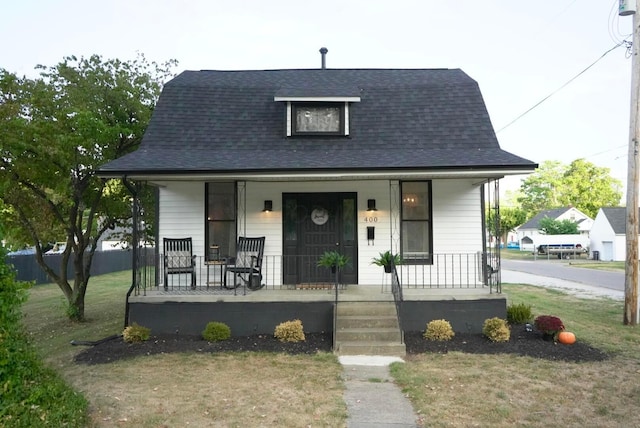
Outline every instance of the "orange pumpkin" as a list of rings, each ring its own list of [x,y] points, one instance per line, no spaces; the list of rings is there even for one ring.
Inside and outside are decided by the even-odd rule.
[[[573,344],[576,342],[576,338],[574,333],[566,331],[565,331],[558,333],[558,342],[562,343],[563,344]]]

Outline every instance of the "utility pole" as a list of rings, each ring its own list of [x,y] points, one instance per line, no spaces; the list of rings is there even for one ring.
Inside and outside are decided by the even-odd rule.
[[[640,4],[640,0],[620,0],[619,14],[622,16],[632,14],[633,18],[632,64],[631,87],[630,129],[628,155],[626,214],[626,252],[625,275],[625,296],[623,325],[638,325],[638,277],[639,263],[638,252],[639,208],[638,203],[639,181],[638,168],[640,129],[640,108],[639,103],[640,79],[640,20],[636,12]],[[635,6],[628,6],[631,1],[635,2]]]

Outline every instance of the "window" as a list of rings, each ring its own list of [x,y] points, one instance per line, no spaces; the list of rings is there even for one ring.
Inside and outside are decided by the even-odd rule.
[[[336,103],[294,103],[292,106],[292,130],[294,135],[345,135],[344,126],[344,104]]]
[[[432,263],[432,226],[431,181],[416,181],[414,182],[401,182],[401,189],[402,198],[401,209],[401,239],[402,257],[407,263],[418,262]]]
[[[236,222],[235,183],[231,182],[211,182],[206,184],[206,234],[207,260],[211,260],[217,257],[222,258],[228,257],[235,254],[236,250]]]

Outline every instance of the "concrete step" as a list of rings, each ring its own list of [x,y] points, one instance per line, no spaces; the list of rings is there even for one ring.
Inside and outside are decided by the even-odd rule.
[[[375,355],[404,357],[406,353],[406,348],[402,342],[402,334],[398,324],[394,302],[339,302],[338,307],[336,325],[336,341],[335,352],[339,355]]]
[[[338,316],[344,315],[345,316],[351,316],[366,315],[370,316],[375,315],[386,316],[396,316],[395,304],[392,302],[339,302],[337,306],[337,312]]]
[[[379,342],[399,342],[403,339],[397,326],[394,328],[354,328],[338,330],[336,333],[336,342],[353,342],[357,341],[372,342],[372,341]]]
[[[337,329],[340,330],[347,328],[397,328],[398,326],[397,315],[391,315],[379,316],[363,315],[343,316],[339,314],[337,318]]]
[[[336,342],[336,353],[339,355],[372,355],[389,356],[406,357],[406,348],[403,343],[395,342],[363,341],[351,342],[350,340],[345,342]]]

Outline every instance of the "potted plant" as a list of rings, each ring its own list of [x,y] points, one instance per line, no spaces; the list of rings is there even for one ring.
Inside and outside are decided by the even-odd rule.
[[[540,315],[534,319],[534,324],[537,330],[541,331],[543,335],[543,339],[548,340],[554,340],[557,334],[565,329],[564,325],[560,318],[554,316],[548,315]]]
[[[332,272],[336,272],[336,270],[341,268],[347,265],[350,261],[349,257],[342,254],[335,250],[333,251],[327,251],[322,254],[317,262],[317,266],[326,267],[330,267]]]
[[[372,260],[372,264],[384,267],[384,271],[387,273],[390,273],[392,264],[397,266],[401,264],[402,262],[401,258],[399,254],[393,254],[389,251],[383,252],[385,253],[380,253],[378,257],[374,257]]]

